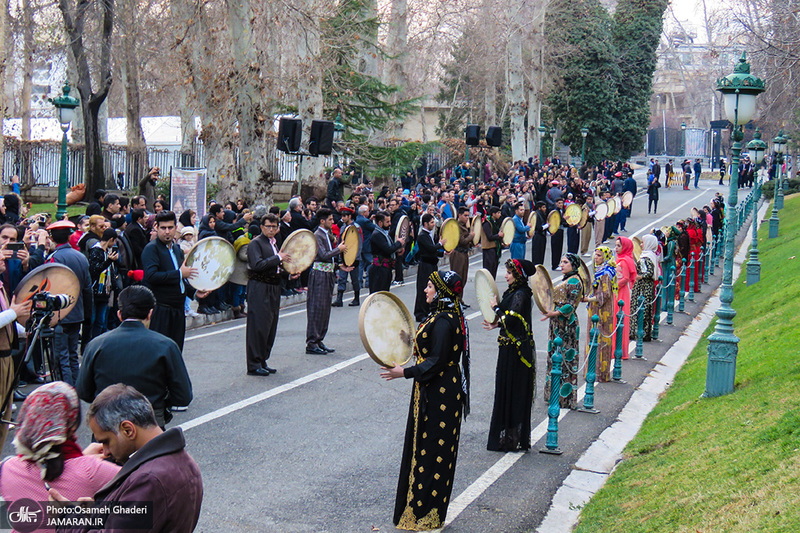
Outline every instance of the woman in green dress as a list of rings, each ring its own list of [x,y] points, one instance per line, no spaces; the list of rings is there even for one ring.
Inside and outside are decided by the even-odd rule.
[[[572,383],[572,389],[569,395],[560,396],[560,408],[577,409],[577,376],[579,357],[579,323],[576,312],[578,305],[583,299],[583,287],[579,274],[580,259],[576,254],[569,253],[561,258],[560,266],[564,279],[554,287],[553,294],[554,310],[548,312],[542,320],[550,319],[547,364],[547,374],[544,393],[545,401],[549,403],[552,360],[556,347],[553,341],[557,336],[563,340],[562,351],[563,360],[561,379],[563,383]]]
[[[469,411],[469,357],[467,324],[461,306],[463,287],[461,278],[453,271],[432,273],[425,289],[426,299],[431,305],[431,312],[418,328],[414,340],[415,365],[404,369],[399,365],[383,369],[382,377],[387,380],[403,377],[414,380],[408,418],[393,521],[397,528],[407,530],[425,530],[441,528],[444,524],[452,490],[459,441],[461,420]]]
[[[607,382],[611,380],[613,365],[614,331],[615,317],[614,310],[616,305],[618,288],[616,277],[616,265],[612,250],[606,246],[601,246],[595,249],[593,260],[595,269],[594,278],[592,285],[593,291],[592,295],[588,298],[588,314],[590,322],[593,315],[598,315],[599,319],[597,326],[599,331],[597,341],[596,378],[598,382]]]

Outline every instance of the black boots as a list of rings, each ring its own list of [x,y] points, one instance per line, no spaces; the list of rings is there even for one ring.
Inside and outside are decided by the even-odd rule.
[[[355,291],[354,293],[354,297],[353,301],[348,305],[352,307],[360,306],[360,291]]]
[[[343,300],[344,291],[337,291],[337,299],[332,303],[332,307],[342,307],[343,303],[342,298]]]

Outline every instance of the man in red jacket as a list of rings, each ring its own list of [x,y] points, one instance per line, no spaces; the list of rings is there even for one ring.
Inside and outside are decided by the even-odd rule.
[[[158,425],[151,405],[147,398],[132,387],[122,384],[108,386],[99,394],[88,408],[87,419],[95,438],[102,446],[104,455],[123,466],[117,475],[93,496],[95,501],[116,503],[133,502],[152,504],[152,526],[147,528],[150,532],[191,533],[198,522],[203,496],[203,484],[198,466],[185,449],[185,442],[182,431],[176,427],[163,432]],[[111,514],[103,525],[103,530],[126,530],[131,517]],[[49,490],[50,497],[56,501],[68,501],[54,489]],[[74,533],[88,531],[90,527],[58,530]]]

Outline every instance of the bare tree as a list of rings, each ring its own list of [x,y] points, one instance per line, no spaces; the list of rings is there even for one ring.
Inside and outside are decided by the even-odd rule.
[[[127,151],[130,164],[128,166],[132,175],[130,177],[133,183],[137,183],[146,175],[148,166],[147,148],[141,123],[140,96],[140,69],[138,36],[142,26],[139,22],[139,3],[133,0],[122,0],[120,5],[121,9],[118,13],[119,35],[121,39],[121,48],[119,54],[119,61],[122,85],[124,92],[126,124],[126,133]]]
[[[100,108],[108,95],[112,83],[111,68],[111,50],[114,15],[114,0],[100,0],[99,5],[101,13],[99,45],[99,61],[95,71],[96,79],[94,83],[85,44],[87,18],[91,4],[90,0],[77,0],[76,4],[69,0],[59,0],[58,4],[62,15],[71,50],[74,55],[78,74],[77,87],[80,95],[85,131],[85,180],[87,197],[91,197],[96,190],[105,186],[105,181],[100,132],[98,123]]]

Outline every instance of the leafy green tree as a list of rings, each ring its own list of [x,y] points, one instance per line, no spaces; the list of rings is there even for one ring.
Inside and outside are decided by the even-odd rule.
[[[605,8],[596,0],[554,0],[549,11],[546,36],[553,69],[557,77],[546,102],[559,129],[561,142],[580,152],[583,140],[580,131],[582,127],[588,128],[590,132],[586,140],[586,160],[596,162],[602,158],[620,157],[610,140],[616,128],[616,91],[620,78],[620,71],[617,65],[615,50],[609,36],[612,32],[613,21]]]
[[[650,116],[649,102],[652,90],[652,81],[657,62],[656,52],[662,30],[663,15],[669,3],[669,0],[619,0],[614,14],[613,41],[617,51],[619,68],[621,76],[617,85],[615,108],[615,129],[611,140],[614,152],[625,158],[629,157],[631,153],[641,151]]]

